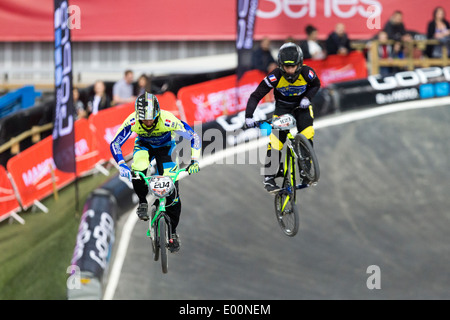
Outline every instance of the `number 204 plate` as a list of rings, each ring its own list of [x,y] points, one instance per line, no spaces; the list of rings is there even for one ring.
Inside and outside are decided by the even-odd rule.
[[[156,197],[161,198],[165,197],[171,194],[175,187],[173,182],[171,178],[166,176],[156,176],[151,179],[149,184],[150,186],[151,193],[155,195]]]

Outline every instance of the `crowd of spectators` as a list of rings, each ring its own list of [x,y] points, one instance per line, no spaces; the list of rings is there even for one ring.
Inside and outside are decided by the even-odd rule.
[[[87,118],[91,114],[95,114],[100,110],[116,105],[135,101],[136,97],[146,91],[160,94],[163,89],[155,87],[152,83],[152,77],[142,73],[136,81],[132,70],[125,70],[123,77],[112,85],[112,92],[107,92],[105,82],[97,81],[89,91],[87,99],[80,100],[80,92],[78,88],[74,88],[73,94],[76,118]],[[333,30],[329,32],[326,38],[322,40],[317,39],[319,32],[316,26],[309,24],[304,28],[305,39],[299,41],[290,37],[284,42],[295,42],[301,47],[304,54],[304,59],[322,60],[331,55],[347,55],[355,49],[351,47],[351,40],[346,32],[345,24],[341,22],[335,25]],[[368,51],[373,44],[373,40],[377,40],[377,51],[380,59],[403,59],[410,55],[411,46],[405,45],[413,40],[417,32],[410,31],[405,27],[402,11],[396,10],[390,17],[383,27],[372,39],[367,39],[367,45],[365,49],[366,56]],[[446,13],[443,7],[438,7],[433,10],[431,19],[426,27],[426,33],[421,38],[438,40],[440,44],[428,44],[425,50],[417,54],[431,58],[442,58],[442,46],[447,46],[450,58],[450,24],[446,18]],[[267,73],[271,72],[277,65],[276,57],[272,55],[271,46],[272,42],[269,37],[264,37],[256,46],[252,53],[252,69],[257,69]],[[386,67],[382,66],[379,73],[383,76],[403,70],[398,67]],[[417,49],[413,49],[415,59]]]
[[[152,84],[152,77],[142,73],[136,81],[134,79],[134,72],[131,70],[126,70],[123,75],[123,78],[111,84],[109,93],[107,89],[107,85],[104,81],[98,80],[90,87],[82,89],[75,87],[73,89],[73,99],[75,115],[75,119],[88,118],[91,114],[95,114],[99,111],[117,105],[125,103],[134,102],[138,96],[145,92],[162,93],[164,88],[160,88]],[[81,90],[84,94],[84,99],[81,98]]]
[[[399,10],[393,12],[388,20],[372,39],[366,39],[366,46],[363,50],[367,58],[369,49],[374,45],[374,40],[377,40],[377,50],[380,59],[404,59],[411,55],[416,59],[424,57],[429,58],[442,58],[442,47],[446,46],[450,58],[450,25],[446,17],[446,13],[443,7],[437,7],[432,11],[432,16],[427,26],[425,26],[426,33],[421,33],[407,29],[404,23],[403,16],[403,12]],[[304,28],[305,38],[301,40],[297,40],[290,37],[285,40],[285,42],[293,42],[298,44],[302,49],[304,55],[304,59],[323,60],[330,55],[347,55],[355,49],[351,47],[351,40],[346,32],[345,24],[341,22],[335,25],[333,30],[322,40],[318,40],[318,30],[316,26],[309,24]],[[265,37],[260,43],[253,53],[253,67],[266,72],[270,72],[273,68],[274,57],[270,54],[270,39]],[[420,50],[416,44],[409,45],[415,39],[439,40],[439,44],[428,44],[425,50]],[[385,75],[403,70],[398,67],[380,67],[380,74]]]

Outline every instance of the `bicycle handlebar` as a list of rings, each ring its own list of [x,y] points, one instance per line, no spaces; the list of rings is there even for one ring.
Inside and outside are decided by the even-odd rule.
[[[290,114],[283,114],[283,115],[271,118],[271,119],[266,120],[254,121],[255,127],[260,127],[262,123],[266,123],[268,124],[274,129],[285,131],[290,129],[296,127],[296,119]]]
[[[155,175],[147,177],[147,176],[142,173],[143,172],[137,171],[138,175],[141,176],[141,177],[146,183],[148,185],[150,180],[155,176],[159,176],[157,175]],[[167,176],[169,177],[174,181],[176,181],[180,173],[188,171],[184,168],[182,169],[177,170],[175,176],[172,178],[171,176]]]

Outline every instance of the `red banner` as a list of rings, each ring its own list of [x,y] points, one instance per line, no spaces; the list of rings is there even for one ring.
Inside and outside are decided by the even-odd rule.
[[[28,148],[10,159],[7,164],[7,168],[13,179],[17,187],[23,206],[25,209],[32,205],[35,200],[39,200],[45,198],[53,192],[53,182],[58,189],[63,187],[71,182],[75,179],[75,174],[62,172],[56,168],[52,154],[52,137],[49,136],[38,143]],[[93,141],[93,137],[86,119],[75,121],[75,149],[77,165],[77,174],[81,175],[92,169],[98,160],[98,151],[94,148]]]
[[[1,221],[8,217],[10,213],[20,211],[20,205],[15,195],[14,190],[4,167],[0,165],[0,221]]]
[[[237,85],[237,76],[233,75],[214,80],[207,81],[202,83],[184,87],[179,90],[178,97],[182,104],[186,116],[187,124],[194,125],[196,121],[203,122],[212,121],[222,115],[234,114],[240,111],[245,110],[248,98],[262,80],[265,74],[257,70],[253,70],[246,72]]]
[[[156,95],[158,99],[161,109],[168,111],[172,113],[177,117],[183,121],[184,115],[181,114],[177,103],[177,98],[176,96],[173,92],[167,91],[165,93]]]
[[[96,143],[96,149],[98,152],[98,158],[105,161],[109,161],[112,157],[110,149],[110,144],[123,122],[134,110],[134,103],[129,103],[121,105],[115,107],[101,110],[96,114],[92,114],[88,119],[94,134]],[[134,146],[134,138],[137,136],[133,133],[132,135],[125,143],[122,147],[122,151],[124,155],[128,155],[132,153]]]
[[[368,76],[365,57],[361,52],[355,51],[346,56],[336,55],[331,55],[323,60],[304,60],[304,64],[308,65],[314,69],[318,75],[321,82],[321,86],[324,87],[331,83],[353,80],[365,78]]]
[[[7,164],[7,169],[11,175],[14,181],[19,193],[23,207],[26,209],[32,205],[35,200],[39,200],[51,194],[53,189],[52,170],[54,174],[54,181],[58,187],[62,187],[73,181],[75,177],[74,173],[66,173],[56,169],[52,155],[52,137],[50,136],[18,154],[10,159]]]
[[[139,0],[117,0],[113,2],[106,0],[70,0],[69,20],[72,30],[72,40],[77,41],[128,41],[227,40],[236,40],[236,1],[214,1],[213,6],[211,0],[176,0],[147,2]],[[297,39],[306,39],[304,28],[309,24],[316,26],[319,33],[319,38],[324,39],[332,32],[336,23],[343,22],[351,39],[368,39],[377,33],[384,25],[395,10],[401,10],[404,15],[404,23],[407,30],[413,30],[425,34],[435,6],[444,6],[448,15],[450,11],[450,2],[441,0],[360,0],[260,0],[256,16],[255,39],[261,39],[264,35],[274,39],[284,39],[291,36]],[[0,5],[0,41],[53,41],[53,2],[49,0],[32,1],[26,0],[1,0]],[[151,27],[145,23],[151,16]]]
[[[99,156],[99,152],[96,147],[96,143],[95,138],[90,127],[88,119],[78,119],[75,124],[75,151],[76,157],[77,175],[81,176],[88,172],[101,160]]]

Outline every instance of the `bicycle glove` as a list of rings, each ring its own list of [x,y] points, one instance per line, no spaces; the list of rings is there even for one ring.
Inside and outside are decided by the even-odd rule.
[[[253,118],[246,118],[245,120],[245,124],[247,128],[251,128],[255,127],[255,120],[254,122]]]
[[[131,181],[131,171],[128,166],[124,163],[122,163],[121,165],[120,163],[119,169],[120,173],[120,177],[123,177]]]
[[[191,160],[191,163],[187,168],[188,173],[191,174],[199,172],[200,170],[199,164],[197,160]]]
[[[305,97],[301,100],[300,105],[300,107],[304,109],[305,109],[309,107],[311,103],[309,99],[306,97]]]

